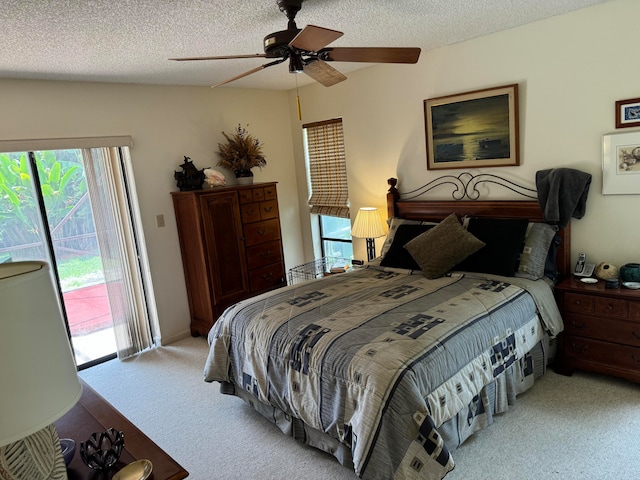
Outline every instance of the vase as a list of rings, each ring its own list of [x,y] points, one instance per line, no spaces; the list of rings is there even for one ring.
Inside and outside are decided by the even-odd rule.
[[[237,180],[237,184],[242,185],[249,185],[253,183],[253,173],[249,170],[241,170],[235,172],[236,180]]]

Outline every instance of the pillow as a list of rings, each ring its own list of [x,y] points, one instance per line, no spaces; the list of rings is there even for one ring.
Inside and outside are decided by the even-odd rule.
[[[420,268],[411,255],[404,247],[405,244],[417,236],[434,227],[434,225],[406,224],[401,224],[397,229],[390,247],[381,261],[380,266],[415,270],[419,270]]]
[[[385,256],[392,244],[396,233],[398,228],[402,225],[436,225],[437,223],[427,221],[413,220],[409,220],[396,217],[391,217],[393,218],[387,220],[389,230],[380,252],[380,256],[383,257]]]
[[[518,267],[518,260],[523,247],[524,237],[529,223],[528,219],[504,219],[471,217],[469,221],[467,230],[477,238],[486,244],[482,249],[472,255],[454,268],[458,270],[493,274],[514,277]]]
[[[452,268],[470,255],[483,247],[484,243],[463,228],[454,213],[426,232],[408,242],[405,246],[427,278],[432,279],[440,277],[446,273]]]
[[[525,236],[524,247],[520,256],[519,266],[515,276],[535,280],[541,279],[544,275],[545,271],[545,265],[549,252],[549,248],[557,230],[550,225],[545,223],[529,223]]]

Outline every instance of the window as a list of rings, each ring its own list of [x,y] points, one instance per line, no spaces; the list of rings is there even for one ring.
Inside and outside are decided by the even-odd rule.
[[[349,259],[353,259],[353,252],[351,236],[351,227],[350,220],[338,217],[319,215],[322,257],[331,257]]]

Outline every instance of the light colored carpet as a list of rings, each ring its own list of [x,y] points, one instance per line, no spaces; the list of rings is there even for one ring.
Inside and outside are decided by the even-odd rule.
[[[356,480],[356,475],[326,454],[304,446],[288,437],[237,398],[220,394],[217,383],[210,384],[203,381],[203,370],[208,348],[205,338],[187,338],[170,345],[151,350],[124,362],[115,360],[84,370],[79,375],[185,468],[193,480],[234,479],[274,479],[303,478],[309,480]],[[445,480],[543,480],[639,479],[640,472],[640,386],[622,380],[579,372],[570,377],[561,376],[550,371],[504,415],[498,417],[493,425],[478,433],[452,454],[457,466]]]

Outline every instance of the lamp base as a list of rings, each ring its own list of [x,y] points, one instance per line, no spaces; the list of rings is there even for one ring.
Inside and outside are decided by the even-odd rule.
[[[4,446],[0,447],[0,479],[5,480],[67,480],[66,466],[63,458],[58,434],[53,424],[52,424],[25,438]]]
[[[372,261],[376,256],[375,247],[375,239],[373,238],[366,238],[366,245],[368,261]]]

